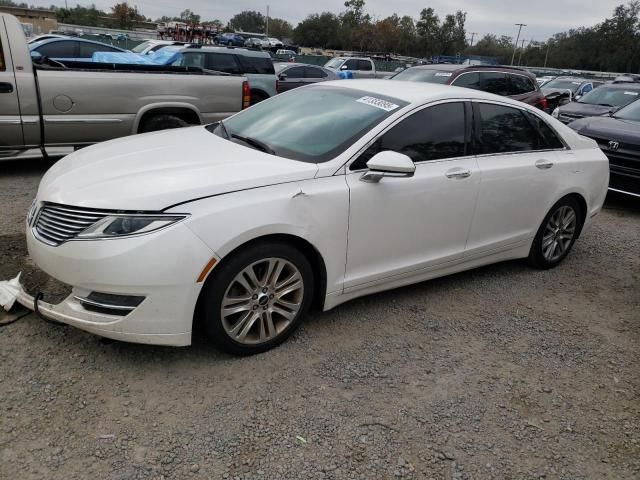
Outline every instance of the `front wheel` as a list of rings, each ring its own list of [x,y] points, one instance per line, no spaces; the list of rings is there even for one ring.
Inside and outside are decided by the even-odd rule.
[[[263,352],[283,342],[298,328],[310,305],[314,290],[312,269],[308,260],[299,250],[282,243],[266,243],[243,250],[222,262],[204,291],[204,320],[207,334],[218,347],[227,352],[237,354],[251,354]]]
[[[555,204],[546,216],[538,230],[533,242],[528,259],[529,263],[536,268],[547,269],[555,267],[563,261],[569,253],[580,232],[582,225],[581,207],[575,199],[569,197],[562,199]]]

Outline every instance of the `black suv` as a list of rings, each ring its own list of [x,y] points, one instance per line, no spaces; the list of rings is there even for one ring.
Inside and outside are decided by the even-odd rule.
[[[640,197],[640,102],[634,102],[610,116],[600,116],[580,119],[568,124],[572,129],[597,141],[598,145],[607,156],[610,163],[610,176],[609,189],[617,192]]]
[[[559,107],[553,110],[552,115],[563,123],[567,124],[573,121],[581,118],[611,114],[640,98],[640,83],[610,83],[596,88],[585,95],[578,100]]]

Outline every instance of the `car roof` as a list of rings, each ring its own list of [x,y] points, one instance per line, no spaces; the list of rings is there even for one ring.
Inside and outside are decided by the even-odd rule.
[[[199,51],[208,52],[224,53],[233,54],[233,53],[247,56],[258,57],[271,58],[267,52],[259,50],[252,50],[247,48],[237,47],[215,46],[211,46],[195,47],[197,48],[191,47],[186,47],[180,51],[183,52],[195,52]]]
[[[47,39],[31,44],[30,47],[32,50],[41,46],[64,41],[70,41],[88,44],[104,46],[118,50],[123,52],[127,51],[116,46],[96,41],[78,38],[68,37],[64,37],[62,38],[55,38]]]
[[[474,65],[452,64],[429,64],[427,65],[416,65],[418,66],[408,67],[412,69],[431,70],[437,70],[450,72],[461,71],[496,71],[508,73],[513,73],[530,76],[534,75],[530,72],[518,67],[499,65]]]
[[[433,101],[456,98],[465,99],[492,100],[510,104],[522,108],[525,103],[478,90],[433,83],[406,81],[392,81],[375,79],[369,80],[352,79],[354,80],[339,80],[322,83],[328,85],[365,91],[371,94],[376,94],[394,98],[410,103],[423,104]]]

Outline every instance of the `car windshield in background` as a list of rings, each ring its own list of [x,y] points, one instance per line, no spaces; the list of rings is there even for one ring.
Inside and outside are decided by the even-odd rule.
[[[326,67],[335,69],[339,67],[343,61],[343,60],[339,58],[335,58],[331,60],[325,65]]]
[[[132,48],[131,51],[135,53],[140,53],[146,48],[151,45],[151,42],[147,41],[145,41]]]
[[[452,72],[441,71],[430,69],[421,69],[417,68],[415,69],[409,68],[393,76],[393,80],[414,81],[443,84],[447,82],[452,75]]]
[[[615,118],[625,120],[636,121],[640,122],[640,102],[634,102],[629,105],[621,109],[612,116]]]
[[[555,79],[557,80],[552,80],[544,84],[544,89],[560,89],[571,90],[574,94],[584,82],[581,81],[572,80],[564,79]]]
[[[640,89],[622,88],[603,86],[593,90],[580,99],[578,103],[617,107],[625,106],[637,100],[640,94]]]
[[[295,90],[260,103],[224,121],[224,129],[219,124],[212,130],[215,134],[233,141],[266,151],[270,150],[278,156],[311,163],[320,163],[330,160],[341,153],[368,131],[387,117],[408,104],[400,100],[348,88],[322,86]]]

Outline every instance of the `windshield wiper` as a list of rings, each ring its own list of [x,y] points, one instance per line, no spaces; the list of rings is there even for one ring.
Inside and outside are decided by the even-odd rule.
[[[225,125],[224,124],[222,120],[221,119],[218,123],[226,139],[230,139],[230,137]]]
[[[604,103],[598,103],[597,105],[601,106],[610,107],[614,107],[613,105]]]
[[[276,153],[269,145],[251,137],[247,137],[238,135],[234,133],[235,134],[231,134],[231,137],[242,141],[255,148],[264,152],[272,155],[276,155]]]

